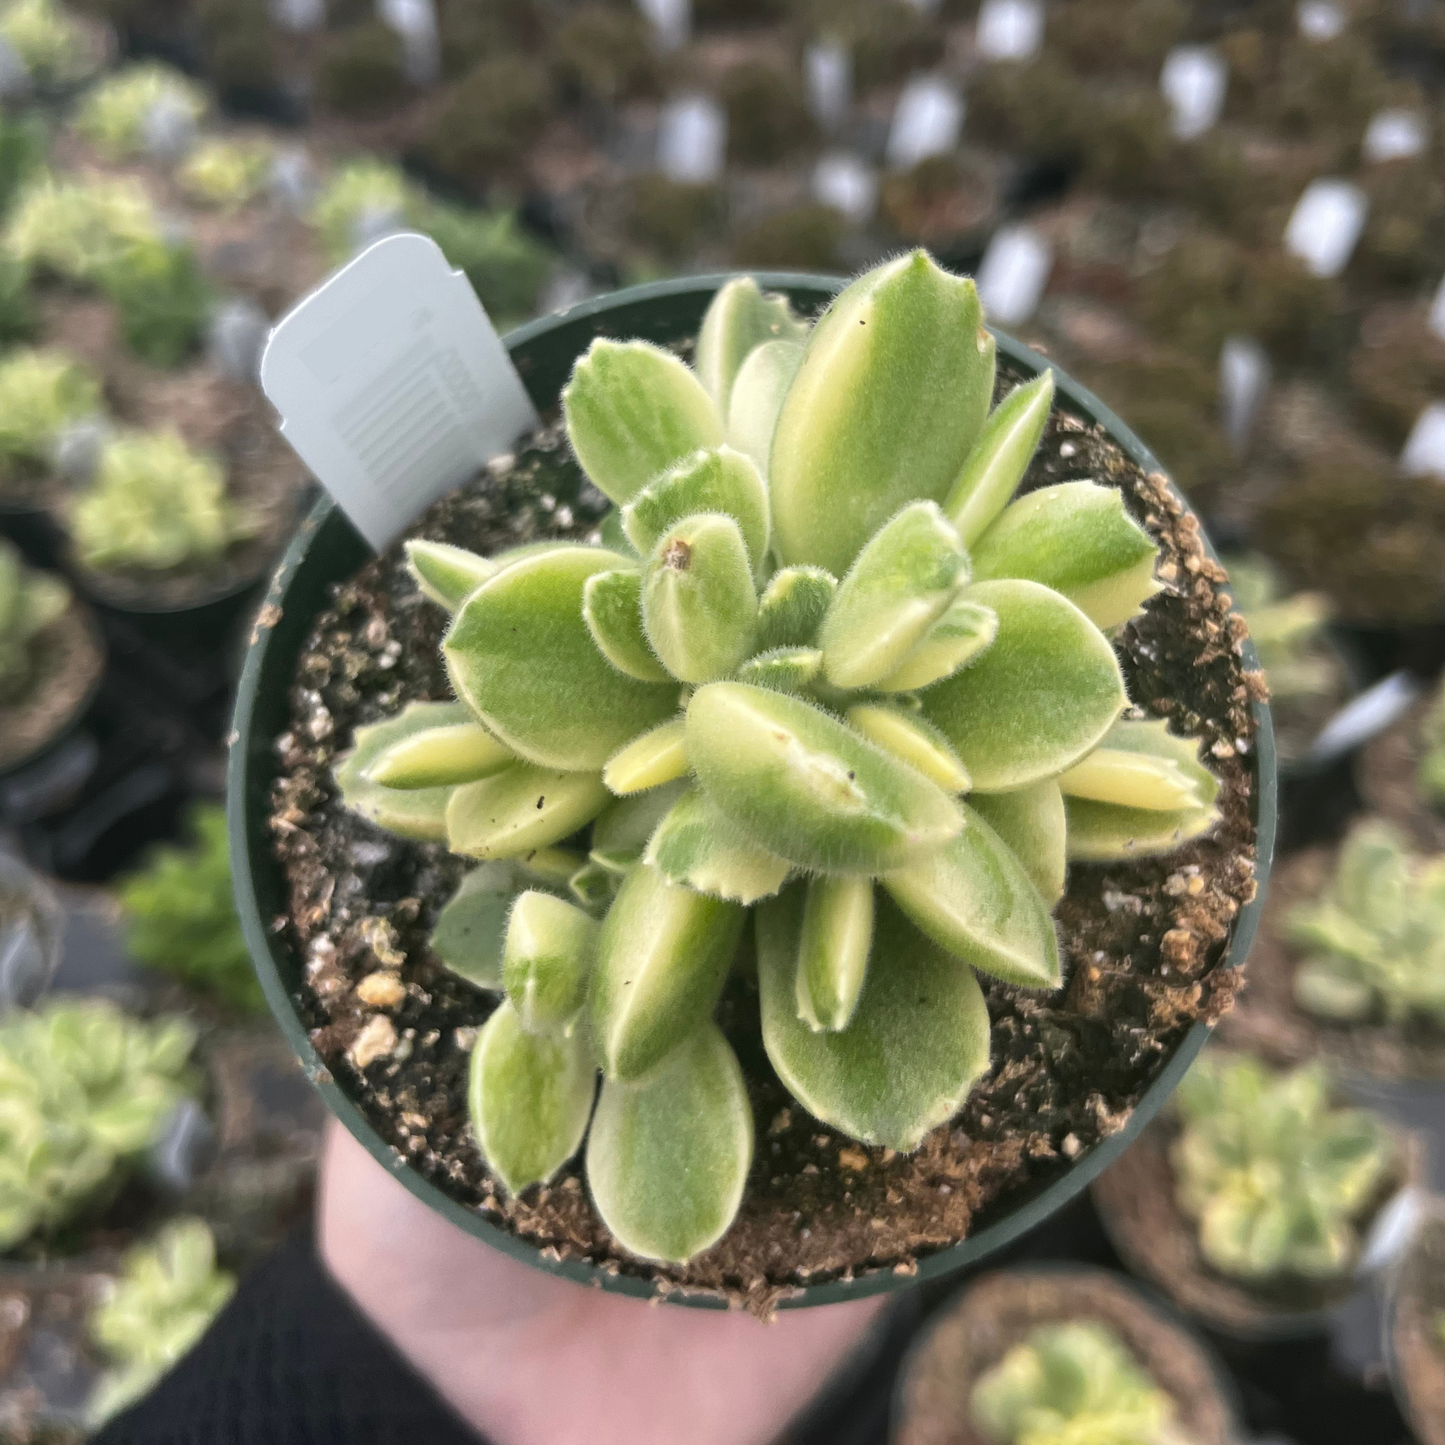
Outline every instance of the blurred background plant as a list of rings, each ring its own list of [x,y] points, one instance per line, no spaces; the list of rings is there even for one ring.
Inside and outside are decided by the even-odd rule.
[[[206,92],[173,68],[152,60],[129,65],[96,83],[82,99],[74,120],[75,129],[109,158],[118,159],[140,153],[149,147],[165,150],[165,126],[193,127],[206,112],[210,101]]]
[[[73,597],[67,584],[60,577],[27,566],[17,548],[6,539],[0,538],[0,704],[12,704],[30,692],[37,670],[36,649],[46,632],[65,612]]]
[[[126,946],[131,956],[146,966],[174,976],[188,986],[239,1012],[260,1012],[265,1004],[236,915],[224,806],[200,802],[189,811],[186,844],[157,846],[147,855],[142,868],[120,880],[116,890],[126,916]]]

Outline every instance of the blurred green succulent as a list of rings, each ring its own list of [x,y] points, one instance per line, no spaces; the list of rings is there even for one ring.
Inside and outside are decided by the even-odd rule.
[[[17,1011],[0,1018],[0,1250],[9,1250],[37,1232],[55,1232],[116,1179],[122,1168],[150,1147],[174,1105],[195,1092],[188,1061],[196,1039],[192,1025],[178,1015],[140,1021],[104,1000],[55,997],[33,1011]]]
[[[442,650],[457,702],[417,703],[357,733],[334,773],[346,805],[383,827],[482,861],[440,919],[434,946],[450,966],[508,998],[484,1025],[471,1062],[473,1128],[494,1174],[513,1192],[552,1175],[587,1138],[587,1173],[597,1210],[624,1247],[642,1256],[684,1261],[722,1235],[737,1210],[752,1151],[752,1116],[737,1060],[711,1018],[748,923],[757,925],[762,1042],[780,1078],[811,1115],[863,1142],[909,1151],[953,1114],[988,1065],[989,1027],[977,973],[1044,990],[1061,982],[1055,907],[1069,862],[1163,854],[1214,826],[1218,782],[1166,723],[1129,718],[1120,662],[1108,637],[1154,594],[1156,547],[1113,488],[1077,481],[1015,496],[1052,411],[1049,371],[992,405],[996,359],[974,286],[918,252],[885,264],[847,287],[812,328],[746,277],[720,288],[699,329],[695,369],[647,342],[599,339],[577,360],[561,401],[570,443],[588,479],[615,504],[599,546],[565,542],[481,557],[440,542],[410,542],[409,562],[424,594],[453,614]],[[591,824],[586,854],[558,846]]]
[[[194,807],[188,820],[193,842],[188,846],[165,845],[152,849],[143,869],[120,881],[117,891],[127,917],[126,944],[128,952],[143,964],[176,976],[191,987],[211,994],[233,1008],[258,1012],[265,1004],[241,931],[234,901],[224,806],[205,802]]]
[[[152,117],[167,109],[197,123],[209,107],[206,90],[171,67],[156,61],[141,61],[111,73],[88,90],[82,100],[74,121],[75,129],[111,159],[120,159],[140,153],[147,145],[147,127]]]
[[[464,271],[495,324],[503,330],[534,315],[539,290],[556,261],[554,253],[519,227],[515,213],[508,210],[485,211],[440,203],[428,205],[414,217],[417,228],[433,237],[453,268]]]
[[[69,520],[72,540],[82,564],[100,570],[128,568],[157,571],[216,561],[233,543],[251,534],[251,525],[227,495],[224,469],[216,459],[191,449],[175,431],[121,433],[103,446],[93,481],[72,500]]]
[[[82,25],[54,0],[12,0],[0,13],[0,39],[7,43],[24,62],[31,76],[43,84],[59,84],[81,79],[96,67],[99,58],[96,48],[92,46]]]
[[[1277,1074],[1254,1056],[1212,1050],[1196,1061],[1174,1096],[1182,1127],[1171,1151],[1179,1207],[1199,1225],[1199,1247],[1206,1262],[1223,1274],[1254,1284],[1288,1278],[1329,1281],[1347,1277],[1359,1258],[1361,1219],[1397,1166],[1397,1150],[1386,1123],[1366,1110],[1332,1106],[1330,1073],[1318,1063]]]
[[[310,221],[318,233],[327,258],[334,265],[351,258],[360,242],[370,236],[374,228],[387,224],[400,225],[416,215],[421,195],[398,167],[375,157],[364,157],[341,166],[325,183],[312,206]]]
[[[1326,628],[1334,609],[1323,592],[1299,592],[1287,595],[1278,572],[1268,560],[1258,555],[1224,559],[1231,591],[1237,608],[1245,617],[1268,681],[1272,701],[1331,693],[1340,686],[1340,665],[1337,658],[1325,648]]]
[[[150,365],[168,369],[178,365],[199,346],[214,298],[192,247],[156,239],[128,246],[101,270],[99,280],[104,291],[117,308],[122,333],[128,347]]]
[[[21,186],[44,167],[49,145],[48,127],[40,116],[12,111],[0,111],[0,214],[6,213]]]
[[[1297,906],[1287,920],[1288,939],[1305,957],[1294,977],[1295,998],[1301,1007],[1324,1018],[1345,1022],[1384,1021],[1395,1025],[1417,1020],[1445,1029],[1445,856],[1417,857],[1409,853],[1403,836],[1388,823],[1370,819],[1354,827],[1340,848],[1335,877],[1317,899]]]
[[[35,674],[35,650],[40,634],[63,615],[71,601],[71,590],[60,577],[28,567],[18,549],[7,539],[0,539],[0,703],[11,703],[25,696]]]
[[[167,1222],[151,1240],[132,1249],[124,1259],[121,1273],[89,1316],[89,1334],[115,1363],[98,1381],[86,1408],[88,1423],[95,1428],[141,1398],[160,1377],[194,1346],[236,1289],[234,1276],[216,1267],[214,1239],[208,1226],[200,1218],[182,1217]]]
[[[0,360],[0,472],[42,472],[49,466],[51,449],[63,428],[68,424],[95,416],[103,409],[99,383],[87,368],[59,349],[16,349]]]
[[[1445,802],[1445,683],[1442,683],[1423,722],[1421,733],[1422,754],[1417,773],[1417,786],[1422,796],[1433,805]]]
[[[5,251],[18,262],[69,281],[88,283],[132,245],[159,238],[160,223],[145,188],[134,178],[85,175],[75,178],[45,174],[34,179],[22,189],[6,222],[2,240]]]
[[[1175,1403],[1140,1367],[1121,1340],[1105,1325],[1091,1319],[1038,1326],[977,1381],[972,1392],[969,1411],[977,1427],[998,1445],[1189,1445],[1190,1438],[1175,1423]]]
[[[227,211],[232,211],[249,203],[264,189],[273,157],[273,146],[265,139],[239,139],[212,138],[200,141],[176,172],[177,183],[188,196],[199,203]]]

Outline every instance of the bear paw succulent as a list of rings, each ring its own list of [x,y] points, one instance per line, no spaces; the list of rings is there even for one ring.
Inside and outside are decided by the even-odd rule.
[[[453,614],[442,650],[456,702],[419,702],[358,733],[335,773],[345,803],[382,827],[480,860],[439,920],[433,948],[447,964],[507,998],[482,1029],[473,1060],[471,1112],[490,1169],[513,1192],[552,1175],[587,1137],[587,1171],[597,1209],[617,1239],[636,1255],[682,1261],[718,1239],[735,1214],[751,1156],[752,1120],[740,1066],[712,1016],[754,911],[763,1044],[777,1074],[809,1113],[858,1140],[907,1151],[953,1114],[988,1065],[989,1023],[977,973],[1031,989],[1058,986],[1061,960],[1052,914],[1069,862],[1164,852],[1213,825],[1218,785],[1189,742],[1132,716],[1110,634],[1153,594],[1156,549],[1111,488],[1080,480],[1014,497],[1051,413],[1051,373],[1013,389],[994,409],[995,351],[974,286],[915,251],[849,285],[811,328],[746,278],[721,289],[700,328],[695,367],[644,341],[595,341],[562,394],[568,437],[586,475],[615,505],[599,545],[544,543],[485,559],[439,541],[410,542],[409,563],[424,594]]]

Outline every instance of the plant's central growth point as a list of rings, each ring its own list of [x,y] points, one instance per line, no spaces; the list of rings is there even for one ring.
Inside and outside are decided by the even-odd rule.
[[[409,543],[410,564],[425,595],[454,613],[443,651],[458,702],[417,703],[358,734],[335,776],[350,807],[388,829],[481,860],[441,916],[432,947],[449,967],[505,998],[481,1028],[470,1072],[472,1127],[493,1176],[511,1192],[549,1178],[583,1145],[595,1208],[621,1245],[641,1257],[683,1261],[718,1240],[736,1214],[752,1158],[753,1120],[740,1065],[712,1017],[738,957],[755,958],[763,1045],[775,1074],[810,1114],[858,1141],[909,1151],[953,1116],[989,1063],[989,1020],[978,973],[1036,989],[1062,981],[1053,912],[1071,859],[1123,859],[1167,851],[1213,826],[1218,785],[1189,741],[1132,716],[1111,638],[1153,595],[1155,547],[1112,488],[1077,481],[1016,495],[1052,413],[1053,375],[1046,369],[991,410],[996,360],[974,286],[916,251],[855,280],[811,327],[746,278],[723,286],[702,321],[694,368],[648,342],[598,339],[578,361],[562,399],[571,444],[587,476],[615,505],[598,545],[544,544],[483,559],[441,542]]]

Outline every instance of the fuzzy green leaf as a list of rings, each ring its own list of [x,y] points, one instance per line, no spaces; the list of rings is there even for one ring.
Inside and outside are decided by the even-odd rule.
[[[396,716],[383,722],[356,728],[352,750],[339,756],[333,767],[333,778],[347,808],[390,832],[424,841],[439,841],[446,836],[445,813],[452,790],[448,787],[401,789],[382,786],[365,775],[385,752],[410,738],[436,728],[469,722],[472,716],[462,704],[411,703]]]
[[[973,547],[974,575],[978,580],[1020,578],[1036,581],[1070,598],[1099,628],[1112,628],[1136,614],[1158,587],[1153,576],[1158,547],[1126,512],[1119,489],[1081,481],[1041,488],[1010,504]]]
[[[578,1150],[587,1127],[595,1090],[595,1072],[581,1036],[539,1035],[525,1031],[517,1011],[506,1001],[494,1012],[480,1032],[470,1062],[469,1105],[474,1134],[491,1171],[509,1194],[515,1195],[532,1184],[548,1180]]]
[[[611,664],[629,676],[645,682],[666,682],[670,675],[649,646],[643,625],[641,604],[642,578],[636,568],[594,573],[586,580],[583,595],[583,616],[594,643]]]
[[[508,921],[503,957],[503,985],[522,1027],[530,1033],[569,1033],[585,1002],[599,928],[598,922],[581,909],[549,893],[530,889],[517,896]]]
[[[645,683],[621,673],[598,651],[583,615],[583,592],[590,576],[616,569],[616,556],[592,547],[563,545],[529,553],[506,566],[468,598],[456,614],[442,646],[453,689],[492,733],[522,757],[541,766],[587,771],[601,768],[610,755],[636,734],[667,717],[676,707],[676,687]]]
[[[942,733],[920,716],[911,715],[892,705],[870,703],[854,705],[846,714],[848,723],[863,736],[915,769],[948,793],[966,792],[970,785],[969,774]]]
[[[614,873],[624,874],[637,862],[656,828],[675,803],[692,784],[686,777],[680,777],[669,783],[618,799],[599,816],[592,827],[591,857]]]
[[[876,685],[879,691],[891,693],[921,689],[950,676],[989,646],[997,635],[998,617],[991,609],[978,603],[959,598],[954,601],[914,648],[904,658],[898,669]]]
[[[627,536],[623,524],[621,508],[614,506],[608,509],[598,527],[598,533],[601,544],[608,549],[631,561],[638,560],[636,550]]]
[[[1120,666],[1109,642],[1075,605],[1036,582],[1010,580],[975,583],[965,590],[964,599],[987,606],[998,615],[999,631],[993,643],[973,662],[923,694],[924,714],[949,738],[980,792],[1009,791],[1064,771],[1099,742],[1127,702]]]
[[[697,377],[726,416],[734,382],[743,363],[758,346],[771,342],[800,344],[808,332],[808,324],[795,316],[785,295],[762,292],[752,277],[738,277],[722,285],[709,305],[698,334],[695,358]]]
[[[688,769],[684,721],[680,718],[662,724],[626,745],[608,760],[603,773],[604,782],[613,794],[624,796],[659,787],[684,776]]]
[[[729,443],[752,459],[763,475],[767,475],[772,442],[778,416],[787,392],[800,366],[804,349],[802,342],[770,341],[755,348],[738,372],[732,391],[726,418]]]
[[[619,878],[619,874],[594,858],[590,858],[581,865],[568,877],[568,889],[573,898],[585,909],[595,913],[603,911],[615,893]]]
[[[518,857],[561,841],[598,815],[611,799],[599,773],[563,772],[519,761],[493,776],[453,789],[445,814],[447,844],[452,852],[483,859]]]
[[[874,888],[872,879],[859,877],[817,878],[808,881],[797,959],[796,996],[798,1017],[814,1031],[837,1031],[847,1027],[855,1011],[864,985],[872,942],[874,919]]]
[[[961,827],[961,815],[953,800],[917,772],[902,765],[824,711],[796,697],[738,683],[715,683],[698,690],[690,701],[686,722],[686,749],[694,772],[711,800],[761,846],[800,867],[828,871],[873,873],[894,867],[949,840]]]
[[[713,451],[697,453],[650,483],[622,511],[623,526],[639,554],[648,556],[665,532],[686,518],[715,513],[730,517],[739,525],[751,566],[756,569],[766,555],[770,532],[769,504],[766,488],[755,464],[746,456],[725,445]]]
[[[699,893],[748,905],[779,891],[789,871],[789,864],[754,844],[697,789],[683,794],[652,835],[643,859],[674,883],[685,884]]]
[[[467,596],[499,570],[496,563],[477,554],[451,544],[414,538],[405,543],[408,569],[425,596],[449,611],[454,611]]]
[[[968,803],[994,830],[1019,860],[1045,902],[1052,907],[1064,894],[1067,863],[1067,825],[1064,799],[1056,780],[1045,780],[1010,793],[972,794]]]
[[[752,1157],[754,1129],[751,1109],[740,1066],[720,1029],[707,1021],[646,1080],[630,1084],[604,1082],[585,1155],[588,1180],[596,1210],[619,1243],[632,1255],[684,1263],[717,1241],[731,1225],[740,1203]]]
[[[1142,721],[1123,718],[1114,724],[1093,752],[1057,779],[1065,796],[1153,811],[1185,811],[1212,806],[1219,792],[1219,782],[1199,758],[1199,741],[1175,737],[1164,720]]]
[[[964,545],[971,549],[1009,502],[1025,475],[1038,446],[1051,410],[1054,393],[1053,372],[1046,369],[1031,381],[1018,386],[991,412],[943,507],[957,528]]]
[[[590,1006],[594,1038],[606,1078],[634,1081],[655,1067],[711,1014],[726,979],[746,915],[742,908],[669,882],[659,871],[643,863],[628,874],[602,926]]]
[[[722,444],[723,422],[718,408],[694,373],[674,355],[644,341],[617,342],[598,337],[576,364],[561,399],[569,439],[580,463],[590,480],[613,501],[622,506],[653,479],[693,452]]]
[[[804,692],[818,677],[822,669],[823,655],[819,649],[807,647],[782,647],[758,655],[750,659],[739,668],[736,675],[739,681],[774,690],[786,692]]]
[[[880,526],[912,500],[944,500],[982,429],[992,396],[995,345],[985,328],[974,281],[946,274],[921,249],[877,267],[841,292],[814,328],[777,420],[768,470],[778,548],[782,562],[818,564],[841,576]]]
[[[954,529],[934,502],[917,502],[906,507],[871,538],[840,585],[819,631],[826,677],[836,687],[853,688],[871,685],[894,673],[952,603],[958,587],[968,580],[968,560]]]
[[[836,577],[820,568],[808,567],[781,568],[770,580],[758,603],[756,648],[760,653],[780,648],[811,646],[816,640],[819,628],[838,588]]]
[[[1174,811],[1146,810],[1066,797],[1068,854],[1072,861],[1101,862],[1171,853],[1183,843],[1208,832],[1218,820],[1217,811],[1211,807]]]
[[[513,901],[523,889],[545,889],[556,893],[580,864],[579,856],[559,850],[545,850],[530,856],[524,864],[521,860],[499,860],[483,863],[466,874],[455,893],[438,914],[436,926],[429,941],[432,950],[447,968],[482,989],[503,988],[503,955],[508,919]]]
[[[648,640],[673,676],[685,682],[707,682],[731,673],[751,651],[755,632],[757,602],[746,545],[737,522],[719,513],[706,513],[682,519],[658,539],[643,572],[643,617]]]
[[[878,897],[873,950],[880,966],[870,968],[853,1018],[841,1032],[815,1032],[797,1015],[796,976],[805,889],[797,884],[758,909],[758,961],[763,1041],[775,1071],[794,1097],[814,1117],[865,1143],[911,1152],[929,1131],[951,1118],[989,1063],[989,1023],[984,997],[972,972],[916,930],[886,897]]]
[[[367,781],[388,788],[413,789],[450,786],[486,777],[515,761],[515,755],[475,722],[470,721],[445,724],[414,733],[385,749],[366,769]]]
[[[979,814],[962,804],[966,819],[964,830],[952,843],[881,879],[885,887],[913,922],[943,947],[978,970],[1011,983],[1033,988],[1055,988],[1061,979],[1058,943],[1052,915],[1021,862]]]

